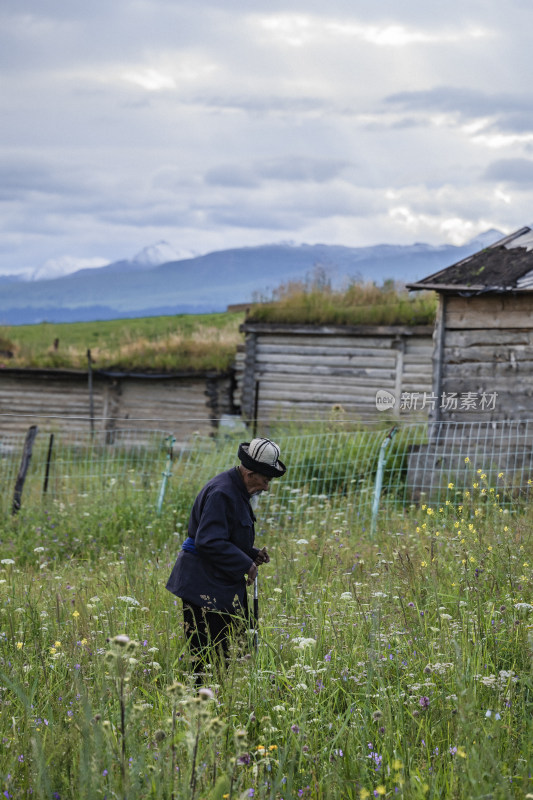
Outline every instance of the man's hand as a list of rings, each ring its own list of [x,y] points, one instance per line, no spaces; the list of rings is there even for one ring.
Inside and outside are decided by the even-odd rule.
[[[248,578],[245,585],[249,586],[253,584],[257,575],[258,571],[258,566],[256,562],[252,562],[252,563],[248,571]]]
[[[255,560],[255,564],[258,565],[265,564],[270,562],[270,558],[267,551],[266,547],[263,547],[256,556]]]

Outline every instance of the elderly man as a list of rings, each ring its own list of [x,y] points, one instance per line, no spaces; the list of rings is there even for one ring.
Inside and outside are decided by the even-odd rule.
[[[284,475],[286,468],[279,458],[280,450],[276,442],[263,438],[255,438],[249,443],[241,443],[238,452],[239,465],[212,478],[199,493],[193,505],[188,524],[188,537],[183,545],[166,586],[168,590],[182,599],[185,632],[189,642],[197,673],[202,671],[205,661],[209,659],[213,647],[221,646],[226,658],[228,654],[229,636],[236,621],[243,621],[248,612],[246,585],[252,584],[257,576],[258,566],[270,560],[266,548],[259,550],[254,547],[255,532],[254,528],[255,516],[252,507],[259,494],[269,489],[270,480]]]

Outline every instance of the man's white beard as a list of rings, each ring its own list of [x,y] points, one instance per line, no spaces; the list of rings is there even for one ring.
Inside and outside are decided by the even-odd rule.
[[[252,509],[254,512],[257,508],[259,504],[259,500],[262,493],[262,492],[259,491],[250,496],[249,501]]]

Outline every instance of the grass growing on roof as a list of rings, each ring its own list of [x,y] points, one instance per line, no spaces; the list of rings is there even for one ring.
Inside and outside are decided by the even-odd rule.
[[[371,325],[433,325],[435,318],[437,302],[435,292],[409,292],[392,281],[387,281],[381,286],[371,283],[354,282],[342,290],[333,289],[327,281],[316,277],[308,281],[288,282],[274,291],[272,301],[254,306],[247,318],[247,322],[268,322],[304,324]]]

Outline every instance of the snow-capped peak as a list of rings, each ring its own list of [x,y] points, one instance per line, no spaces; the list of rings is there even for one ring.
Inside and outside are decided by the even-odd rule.
[[[151,245],[144,248],[137,254],[133,257],[132,262],[140,266],[147,267],[155,267],[159,265],[173,261],[179,260],[179,254],[165,241],[161,241],[155,244]]]

